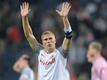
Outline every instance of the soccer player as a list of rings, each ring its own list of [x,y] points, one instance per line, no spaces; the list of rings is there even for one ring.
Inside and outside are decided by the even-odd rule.
[[[91,42],[93,43],[90,43],[88,50],[88,52],[87,57],[89,62],[92,63],[93,67],[92,65],[92,69],[91,78],[92,76],[91,80],[107,80],[107,61],[101,56],[102,46],[100,43],[96,42]]]
[[[60,15],[62,20],[64,24],[65,37],[63,42],[62,46],[56,49],[56,39],[54,33],[50,31],[45,31],[41,36],[42,41],[42,45],[40,44],[34,36],[31,28],[29,24],[28,18],[29,10],[29,4],[25,2],[20,6],[21,10],[22,21],[24,32],[24,33],[33,51],[35,51],[35,53],[39,53],[38,60],[38,80],[69,80],[69,74],[66,68],[66,58],[68,54],[69,49],[71,44],[72,32],[72,30],[70,24],[68,20],[68,13],[71,7],[69,3],[65,2],[62,5],[62,7],[60,11],[58,10],[55,11]]]
[[[28,55],[25,54],[21,56],[16,62],[13,67],[14,71],[21,73],[21,75],[19,79],[20,80],[35,80],[34,77],[34,73],[32,69],[31,68],[30,59]]]

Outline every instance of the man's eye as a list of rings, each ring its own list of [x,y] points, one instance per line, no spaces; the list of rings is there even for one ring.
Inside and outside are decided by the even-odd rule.
[[[52,38],[49,38],[49,40],[52,40]]]
[[[46,41],[49,39],[44,39]]]

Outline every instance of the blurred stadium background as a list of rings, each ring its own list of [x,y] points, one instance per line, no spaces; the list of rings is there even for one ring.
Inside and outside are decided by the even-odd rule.
[[[87,50],[87,46],[91,41],[96,40],[102,43],[103,45],[102,55],[106,58],[107,58],[107,0],[71,0],[70,2],[72,5],[72,9],[69,14],[69,19],[72,26],[73,32],[74,32],[73,36],[73,40],[72,47],[69,53],[68,62],[67,66],[71,75],[71,79],[74,80],[90,80],[90,78],[91,64],[88,63],[86,58]],[[20,5],[24,0],[0,0],[0,80],[18,80],[19,74],[13,71],[12,67],[15,62],[17,59],[22,53],[33,54],[26,39],[25,38],[23,31],[21,22],[20,9]],[[61,20],[59,16],[55,11],[57,5],[66,0],[31,0],[27,1],[29,2],[31,10],[29,16],[29,20],[33,30],[34,34],[41,43],[40,36],[43,31],[48,29],[54,32],[56,32],[55,33],[57,40],[57,48],[60,44],[61,45],[63,37],[64,37],[63,29],[63,25]],[[37,57],[34,58],[36,58],[34,62],[35,64],[35,76],[37,73]],[[36,53],[35,56],[37,55]]]

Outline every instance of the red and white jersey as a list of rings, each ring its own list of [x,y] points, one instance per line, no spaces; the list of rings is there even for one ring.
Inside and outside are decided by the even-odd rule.
[[[100,58],[98,58],[93,64],[92,69],[92,73],[91,76],[92,74],[92,79],[90,80],[107,80],[107,64],[106,60],[102,57]]]
[[[66,68],[66,64],[67,60],[63,55],[61,52],[61,49],[55,49],[55,51],[51,53],[47,54],[43,49],[41,50],[40,51],[38,58],[38,63],[39,61],[38,68],[38,80],[70,80],[69,77],[70,79],[69,74]]]

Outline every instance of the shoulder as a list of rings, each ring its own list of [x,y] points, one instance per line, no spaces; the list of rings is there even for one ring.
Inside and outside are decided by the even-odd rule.
[[[34,73],[32,69],[31,68],[27,68],[23,70],[20,77],[20,80],[34,80]]]
[[[61,47],[59,47],[58,49],[57,47],[57,51],[65,58],[67,58],[68,54],[65,53],[63,48]]]
[[[44,49],[43,49],[39,51],[38,59],[43,58],[46,56],[46,51],[45,53]]]
[[[20,77],[20,80],[28,80],[30,76],[31,75],[27,73],[29,72],[23,72]]]
[[[38,43],[37,44],[35,47],[34,53],[35,51],[35,53],[39,53],[40,51],[40,50],[44,49],[42,44]]]
[[[100,58],[102,59],[97,60],[94,65],[95,68],[98,69],[107,68],[107,62],[104,58]]]

